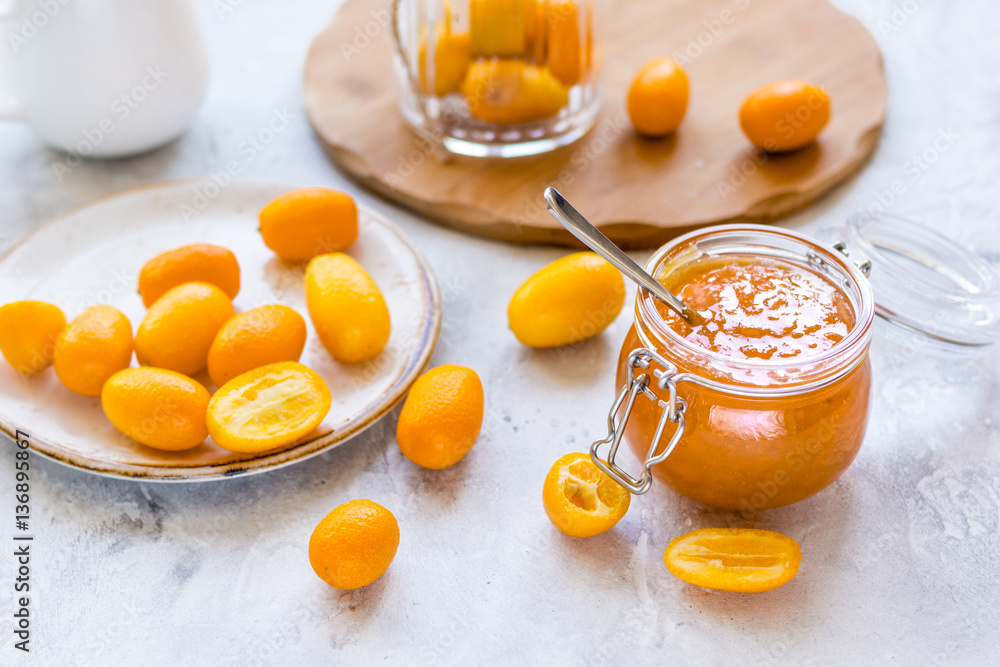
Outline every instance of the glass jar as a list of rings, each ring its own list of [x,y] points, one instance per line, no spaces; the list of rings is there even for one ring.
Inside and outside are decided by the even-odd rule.
[[[708,228],[682,236],[662,247],[648,260],[645,269],[660,280],[707,257],[742,262],[767,261],[791,265],[829,281],[852,307],[855,322],[846,336],[822,354],[781,360],[736,359],[702,348],[677,333],[663,318],[653,297],[642,289],[637,292],[633,325],[627,335],[619,358],[618,394],[609,416],[609,435],[591,446],[593,462],[633,493],[644,493],[656,479],[686,497],[716,507],[740,510],[760,510],[783,506],[809,497],[835,481],[852,463],[862,443],[868,415],[871,378],[869,354],[875,313],[908,331],[957,349],[974,350],[992,344],[1000,335],[1000,277],[988,263],[934,231],[907,220],[886,216],[851,216],[846,225],[830,232],[831,247],[789,230],[755,225],[731,225]],[[633,477],[615,460],[623,437],[642,464],[641,473]]]
[[[705,257],[745,261],[750,258],[779,260],[818,275],[839,288],[855,313],[854,326],[843,340],[824,353],[810,357],[776,360],[734,359],[700,347],[680,335],[663,320],[654,297],[644,291],[637,295],[634,323],[622,348],[618,381],[628,415],[625,436],[635,454],[645,460],[652,443],[671,438],[667,449],[650,467],[652,475],[686,497],[717,507],[736,509],[764,509],[786,505],[812,495],[838,478],[854,459],[863,439],[867,420],[870,383],[869,347],[874,310],[873,294],[860,270],[840,255],[798,234],[781,229],[750,226],[723,226],[689,234],[660,249],[646,267],[661,282],[665,276]],[[650,478],[633,483],[648,486]]]
[[[595,28],[600,23],[594,19],[595,0],[394,0],[392,11],[396,46],[395,77],[399,103],[404,118],[419,135],[453,153],[474,156],[514,157],[542,153],[577,140],[594,125],[599,105],[598,82],[600,51]]]

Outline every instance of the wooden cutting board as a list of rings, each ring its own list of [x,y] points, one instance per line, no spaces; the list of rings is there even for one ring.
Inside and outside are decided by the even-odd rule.
[[[578,244],[545,211],[541,191],[551,184],[615,241],[629,248],[654,247],[683,232],[708,224],[773,221],[807,205],[863,165],[877,144],[886,111],[888,93],[880,52],[872,36],[858,21],[821,0],[604,0],[605,81],[602,110],[594,130],[576,143],[545,156],[489,160],[461,157],[442,160],[406,126],[397,108],[392,78],[393,47],[386,3],[348,0],[311,46],[305,68],[305,104],[312,126],[334,163],[361,184],[432,219],[474,234],[521,243]],[[823,86],[832,97],[832,119],[816,144],[788,155],[765,155],[751,148],[739,128],[738,111],[743,99],[759,85],[785,78],[805,79]],[[640,65],[659,55],[673,55],[684,62],[691,81],[691,101],[685,121],[674,137],[658,140],[643,139],[631,129],[624,106],[627,88]]]

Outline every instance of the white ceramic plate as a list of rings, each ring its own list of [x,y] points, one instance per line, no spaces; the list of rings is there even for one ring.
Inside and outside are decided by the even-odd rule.
[[[317,371],[328,383],[334,399],[328,416],[316,431],[287,449],[255,455],[236,455],[220,448],[209,439],[190,451],[171,453],[147,448],[120,434],[105,418],[98,398],[79,397],[62,386],[51,368],[33,379],[20,375],[0,358],[0,428],[12,436],[18,430],[27,433],[33,449],[46,457],[86,471],[119,477],[155,481],[200,481],[261,472],[294,463],[334,447],[374,423],[397,403],[427,364],[440,333],[441,303],[435,278],[422,256],[395,225],[361,206],[359,239],[347,251],[369,271],[386,298],[393,327],[386,349],[372,361],[354,366],[340,365],[325,351],[311,325],[301,362]],[[34,298],[59,305],[70,320],[89,306],[104,302],[122,310],[136,329],[146,313],[136,289],[138,273],[144,262],[163,251],[194,242],[208,242],[230,248],[240,261],[242,285],[234,304],[238,312],[272,302],[291,306],[308,318],[302,286],[303,265],[285,264],[264,245],[258,232],[258,213],[271,199],[296,187],[272,182],[234,180],[224,188],[208,180],[159,184],[125,192],[97,202],[43,225],[0,259],[0,303]]]

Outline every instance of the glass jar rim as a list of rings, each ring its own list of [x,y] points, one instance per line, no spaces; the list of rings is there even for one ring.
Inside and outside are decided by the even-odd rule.
[[[763,242],[761,246],[775,250],[773,257],[800,264],[808,258],[814,259],[813,265],[803,267],[823,276],[820,269],[834,267],[850,281],[850,285],[836,284],[838,288],[846,292],[845,287],[852,287],[858,297],[850,299],[855,311],[855,323],[845,338],[830,348],[817,354],[780,360],[737,359],[702,347],[684,337],[667,325],[656,309],[657,300],[641,288],[636,295],[636,314],[637,324],[640,317],[651,326],[660,340],[708,363],[750,373],[764,371],[793,375],[804,367],[844,363],[836,366],[837,371],[814,380],[787,386],[726,384],[742,393],[782,394],[808,391],[835,381],[855,368],[865,356],[871,340],[871,327],[875,313],[874,296],[865,275],[841,254],[812,238],[784,228],[753,224],[730,224],[706,227],[675,238],[659,248],[645,263],[645,270],[653,276],[670,252],[705,237],[753,235]],[[811,254],[798,258],[779,248],[777,240],[795,243],[807,248]],[[748,254],[746,249],[741,251],[733,250],[731,254]],[[773,247],[765,242],[772,238]],[[642,330],[636,328],[642,339]]]

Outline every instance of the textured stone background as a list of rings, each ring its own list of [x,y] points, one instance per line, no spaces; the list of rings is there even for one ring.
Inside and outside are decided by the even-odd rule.
[[[445,328],[433,362],[471,364],[484,379],[489,412],[480,441],[463,463],[443,472],[422,471],[403,459],[394,442],[395,413],[352,442],[317,459],[263,476],[192,486],[169,486],[102,479],[34,458],[33,653],[26,658],[11,647],[13,557],[0,557],[0,664],[74,665],[441,664],[477,663],[618,664],[628,659],[658,664],[987,664],[1000,655],[998,352],[967,360],[908,345],[883,325],[873,348],[875,387],[868,438],[854,466],[836,485],[807,501],[748,520],[696,505],[659,488],[639,500],[615,530],[584,542],[563,537],[549,525],[540,505],[541,478],[557,455],[586,446],[603,429],[619,343],[629,323],[624,316],[604,336],[568,352],[526,350],[506,331],[505,301],[524,278],[562,250],[514,247],[473,239],[431,225],[359,190],[330,167],[310,132],[300,101],[302,62],[311,37],[333,14],[336,1],[223,0],[235,9],[222,17],[208,0],[201,2],[215,69],[210,95],[193,127],[182,139],[153,154],[127,161],[87,163],[58,178],[54,167],[63,157],[44,149],[21,127],[0,125],[0,248],[6,248],[44,219],[125,187],[167,179],[202,176],[238,159],[247,175],[344,188],[399,222],[421,246],[438,274],[445,298]],[[994,258],[1000,257],[1000,39],[1000,5],[985,1],[837,0],[866,23],[883,47],[892,94],[883,144],[862,174],[786,224],[809,231],[878,200],[898,179],[904,191],[888,208],[928,221]],[[702,591],[674,579],[661,563],[668,540],[695,527],[751,524],[783,531],[801,542],[804,562],[796,580],[780,590],[756,597]],[[336,593],[313,575],[306,557],[307,537],[320,518],[337,504],[354,497],[369,497],[394,511],[403,531],[398,556],[386,576],[363,591]],[[250,161],[238,149],[281,108],[294,115],[290,127]],[[0,511],[13,512],[13,448],[0,446]],[[949,128],[958,138],[943,152],[934,153],[934,139]],[[918,168],[911,158],[926,152],[935,159]]]

